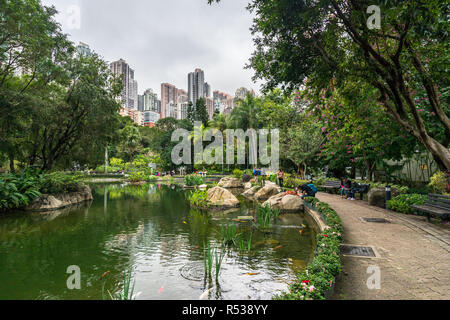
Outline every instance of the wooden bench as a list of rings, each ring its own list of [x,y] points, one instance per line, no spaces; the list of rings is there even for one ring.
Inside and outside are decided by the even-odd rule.
[[[448,196],[436,194],[428,194],[427,202],[423,205],[411,205],[412,208],[422,212],[426,213],[427,220],[430,221],[431,216],[438,216],[444,219],[450,219],[450,197]]]
[[[335,191],[335,190],[339,191],[341,189],[339,181],[334,181],[328,180],[324,182],[324,185],[320,186],[319,187],[324,189],[328,191],[329,190]]]

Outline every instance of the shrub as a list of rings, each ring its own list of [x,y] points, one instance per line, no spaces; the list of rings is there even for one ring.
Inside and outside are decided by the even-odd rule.
[[[141,171],[137,171],[130,174],[128,179],[132,182],[134,182],[147,181],[149,177],[143,172]]]
[[[119,158],[114,158],[114,157],[110,159],[110,166],[113,167],[119,168],[122,169],[124,168],[124,160],[123,160]]]
[[[192,192],[187,195],[187,198],[191,205],[193,205],[197,207],[207,207],[208,205],[207,191],[205,190],[199,190],[199,189]]]
[[[108,165],[107,172],[108,173],[115,173],[122,170],[122,168],[121,167],[109,166]],[[103,165],[98,167],[94,170],[97,173],[105,173],[105,166]]]
[[[427,195],[415,194],[402,194],[400,195],[395,197],[387,202],[387,205],[388,209],[398,212],[402,213],[409,214],[413,212],[411,205],[421,205],[425,203],[427,199]]]
[[[241,179],[243,175],[243,171],[242,171],[238,169],[234,169],[233,172],[233,176],[238,179]]]
[[[36,176],[32,176],[26,173],[19,175],[11,174],[0,176],[0,211],[10,209],[19,208],[28,205],[30,201],[37,197],[41,195],[40,190],[40,178]]]
[[[199,185],[204,184],[204,180],[203,177],[196,175],[189,175],[185,176],[185,185],[188,186],[195,186]]]
[[[448,181],[446,173],[442,172],[437,172],[430,178],[430,182],[428,186],[432,187],[435,192],[441,194],[445,193],[448,185]]]
[[[41,193],[52,194],[80,191],[79,190],[85,185],[80,181],[81,177],[79,174],[75,174],[69,175],[62,172],[52,172],[54,173],[47,174],[42,176]]]
[[[327,224],[323,231],[317,235],[315,256],[312,262],[307,266],[306,270],[302,271],[297,275],[298,281],[289,287],[289,292],[284,292],[280,295],[274,297],[274,299],[285,300],[323,300],[334,284],[335,278],[342,270],[340,258],[340,244],[343,242],[341,221],[338,215],[328,204],[321,202],[316,198],[305,198],[305,201],[318,210],[323,216]]]

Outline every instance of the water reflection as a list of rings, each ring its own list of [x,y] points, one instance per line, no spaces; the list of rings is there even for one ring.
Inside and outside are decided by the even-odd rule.
[[[270,233],[261,233],[251,223],[234,223],[232,218],[254,214],[254,203],[243,202],[237,213],[209,213],[189,208],[182,189],[174,185],[145,185],[135,186],[111,184],[101,184],[92,186],[94,197],[93,202],[46,214],[17,213],[0,216],[0,299],[101,299],[102,273],[110,271],[105,289],[112,291],[119,289],[124,270],[134,268],[137,292],[142,292],[138,299],[269,299],[273,294],[286,289],[289,282],[295,280],[295,272],[304,268],[312,257],[315,232],[307,227],[301,235],[298,231],[300,225],[309,223],[300,215],[282,215]],[[203,262],[203,249],[205,244],[221,246],[220,225],[231,222],[237,225],[239,232],[253,233],[251,252],[242,252],[233,247],[227,248],[218,282],[205,276]],[[69,265],[78,265],[81,270],[82,290],[68,290],[66,286],[67,275],[66,270]]]

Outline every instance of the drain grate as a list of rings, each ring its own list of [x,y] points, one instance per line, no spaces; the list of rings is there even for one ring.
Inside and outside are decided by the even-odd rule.
[[[390,221],[383,218],[362,218],[362,220],[366,222],[377,223],[390,223]]]
[[[356,256],[367,257],[376,257],[376,255],[374,251],[371,247],[360,246],[348,245],[341,245],[341,254],[346,255]]]

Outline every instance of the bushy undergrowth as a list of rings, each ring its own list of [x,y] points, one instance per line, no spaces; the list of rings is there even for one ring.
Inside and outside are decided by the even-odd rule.
[[[200,176],[196,175],[189,175],[185,176],[185,184],[188,186],[195,186],[199,185],[204,184],[204,178]]]
[[[80,179],[80,175],[74,174],[66,174],[62,172],[56,172],[48,174],[42,174],[32,173],[29,171],[25,171],[18,174],[9,174],[0,176],[0,211],[25,207],[33,200],[43,194],[54,194],[78,191],[84,186]]]
[[[238,178],[236,179],[241,179],[244,173],[243,171],[238,169],[234,169],[233,172],[233,177]]]
[[[327,225],[323,231],[317,235],[315,258],[313,260],[304,271],[299,272],[297,276],[298,281],[289,287],[289,292],[284,292],[280,295],[274,297],[274,299],[281,300],[323,300],[334,285],[335,279],[342,269],[340,258],[340,245],[343,241],[342,232],[342,224],[338,215],[328,204],[321,202],[316,198],[304,198],[324,216]]]
[[[427,197],[426,195],[416,194],[401,194],[388,201],[387,200],[387,205],[388,209],[398,212],[402,213],[409,214],[413,213],[414,210],[410,207],[413,205],[421,205],[426,203]]]
[[[191,205],[193,205],[197,207],[206,207],[208,206],[208,202],[207,191],[205,190],[199,190],[199,189],[192,192],[187,195],[187,198]]]

